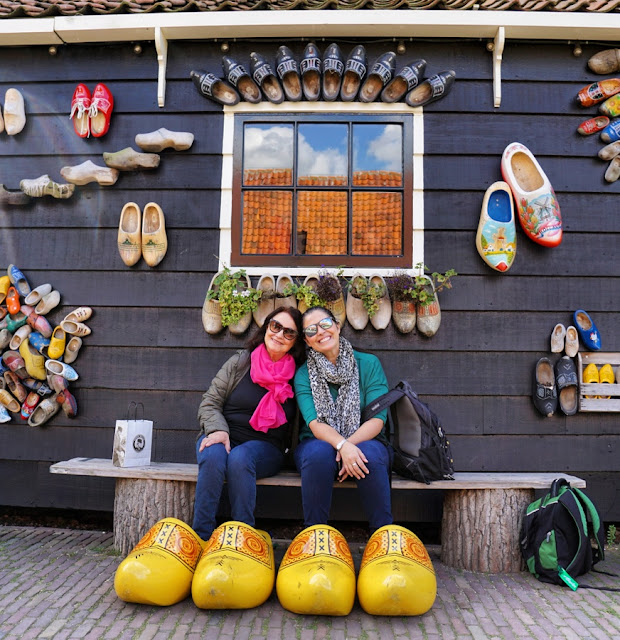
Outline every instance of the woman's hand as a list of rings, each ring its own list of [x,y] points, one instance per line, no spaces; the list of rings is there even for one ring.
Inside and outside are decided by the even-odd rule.
[[[199,452],[201,452],[206,448],[214,444],[220,443],[224,445],[228,454],[231,450],[229,433],[225,431],[216,431],[211,433],[207,436],[203,438],[199,448]]]
[[[368,461],[362,451],[353,443],[347,440],[342,446],[339,452],[337,452],[336,459],[338,462],[342,461],[342,465],[339,472],[339,481],[341,482],[349,476],[359,479],[364,478],[369,471],[366,465]]]

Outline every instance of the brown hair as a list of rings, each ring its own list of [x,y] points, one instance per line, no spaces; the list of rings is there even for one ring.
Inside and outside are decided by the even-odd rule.
[[[302,315],[296,307],[284,306],[279,306],[266,317],[262,326],[251,336],[246,344],[246,349],[250,352],[263,343],[269,323],[276,315],[283,312],[288,314],[294,321],[298,334],[289,353],[294,359],[298,367],[306,361],[306,352],[302,330]]]

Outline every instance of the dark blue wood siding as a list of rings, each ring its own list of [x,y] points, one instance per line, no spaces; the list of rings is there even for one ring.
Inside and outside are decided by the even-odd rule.
[[[503,58],[501,109],[492,107],[492,59],[483,42],[414,42],[398,63],[425,57],[429,74],[453,67],[458,77],[451,95],[425,109],[425,262],[432,271],[458,270],[453,289],[441,294],[442,324],[436,337],[402,336],[393,329],[357,333],[347,327],[345,335],[380,357],[392,382],[406,377],[442,418],[450,437],[458,471],[561,471],[583,476],[605,519],[620,521],[620,502],[616,490],[620,476],[620,421],[618,413],[539,416],[531,403],[531,378],[535,360],[548,353],[550,332],[557,321],[569,325],[575,308],[588,309],[602,333],[604,351],[620,351],[620,281],[618,183],[610,185],[603,180],[606,165],[595,156],[602,145],[596,135],[585,139],[576,133],[577,125],[597,111],[576,105],[576,91],[598,78],[587,71],[586,61],[598,48],[583,45],[584,55],[576,59],[567,43],[507,43]],[[130,45],[60,47],[57,57],[49,56],[46,47],[0,48],[0,100],[9,86],[21,90],[27,105],[27,128],[14,138],[0,133],[0,183],[17,190],[20,180],[45,174],[60,181],[59,168],[89,160],[103,165],[101,154],[134,145],[134,135],[162,127],[196,134],[194,146],[187,152],[163,151],[158,170],[122,174],[115,187],[82,186],[70,200],[38,199],[27,207],[0,207],[0,269],[15,262],[35,285],[50,281],[62,293],[62,307],[49,315],[56,322],[77,305],[93,306],[92,331],[75,365],[81,378],[74,386],[80,415],[72,421],[59,414],[44,428],[33,429],[15,421],[0,426],[0,504],[112,510],[113,481],[50,475],[49,463],[77,456],[110,457],[115,420],[124,416],[129,401],[141,402],[155,425],[154,460],[192,462],[200,396],[223,361],[244,342],[225,333],[212,337],[204,334],[200,308],[218,261],[222,118],[221,109],[198,94],[188,77],[191,68],[219,72],[221,51],[215,43],[169,42],[165,109],[157,106],[157,61],[153,45],[145,42],[142,56],[135,56]],[[546,249],[528,241],[519,229],[516,263],[505,276],[489,270],[475,251],[475,237],[484,190],[500,177],[501,151],[512,141],[522,141],[536,156],[556,189],[564,220],[565,238],[560,248]],[[166,214],[169,252],[158,268],[124,266],[116,249],[117,227],[121,209],[127,201],[159,203]],[[72,93],[78,81],[92,87],[102,80],[114,92],[115,106],[110,133],[101,139],[78,139],[68,118]],[[425,493],[396,499],[396,515],[400,520],[438,521],[440,497]],[[283,501],[261,500],[261,514],[300,517],[298,493],[285,490]],[[280,42],[231,42],[231,55],[247,64],[252,49],[273,57]],[[334,516],[356,518],[362,511],[347,493],[336,498]],[[394,43],[368,43],[370,60]],[[299,55],[306,43],[288,43]],[[345,54],[354,42],[341,42]]]

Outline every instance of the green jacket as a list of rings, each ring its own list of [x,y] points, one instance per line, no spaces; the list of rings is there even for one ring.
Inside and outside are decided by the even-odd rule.
[[[354,356],[358,364],[360,395],[360,410],[364,409],[368,404],[389,390],[387,380],[379,359],[371,354],[354,351]],[[317,414],[311,390],[307,366],[305,362],[299,369],[295,376],[295,395],[303,421],[300,431],[299,439],[301,440],[315,436],[307,425],[317,418]],[[383,420],[384,425],[387,419],[387,409],[374,416]],[[330,391],[333,398],[337,398],[338,390],[336,386],[330,384]],[[386,441],[384,430],[376,437],[381,440]]]

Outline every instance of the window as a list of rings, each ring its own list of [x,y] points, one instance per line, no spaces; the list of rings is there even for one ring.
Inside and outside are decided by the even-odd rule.
[[[231,264],[237,266],[344,266],[378,268],[410,267],[412,263],[413,199],[413,118],[411,114],[320,113],[270,114],[239,114],[235,116],[234,133],[231,239]]]

